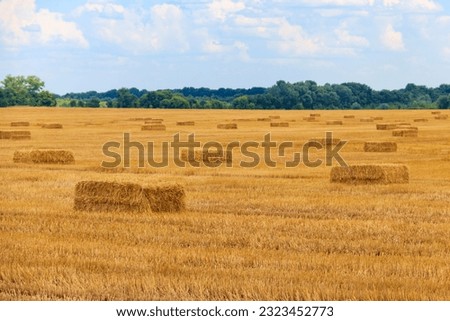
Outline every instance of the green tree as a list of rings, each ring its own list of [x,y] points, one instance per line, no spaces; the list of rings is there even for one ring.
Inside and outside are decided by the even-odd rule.
[[[437,101],[436,103],[438,108],[441,109],[448,109],[450,106],[450,96],[440,96]]]
[[[71,100],[70,101],[69,106],[72,107],[76,107],[77,105],[77,101],[73,99]]]
[[[138,98],[134,95],[127,89],[126,88],[122,88],[118,90],[117,106],[120,107],[125,108],[132,107],[136,107],[138,100]]]
[[[37,101],[36,99],[37,104],[35,105],[44,106],[56,106],[57,102],[57,101],[54,95],[48,91],[42,91],[37,94]]]

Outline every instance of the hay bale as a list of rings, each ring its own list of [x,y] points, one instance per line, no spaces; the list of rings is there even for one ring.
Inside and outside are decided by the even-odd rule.
[[[30,154],[31,161],[36,164],[71,164],[75,162],[74,156],[72,152],[65,150],[32,150]]]
[[[189,154],[188,150],[182,150],[180,155],[180,159],[185,162],[192,163],[202,163],[206,165],[213,165],[225,163],[228,164],[232,164],[232,151],[217,151],[199,150],[195,150],[193,154]]]
[[[287,122],[271,122],[270,125],[272,127],[289,127],[289,123]]]
[[[314,117],[304,117],[303,120],[309,122],[315,122],[316,120],[316,118]]]
[[[177,122],[176,125],[179,126],[195,126],[195,122],[193,121],[185,121],[183,122]]]
[[[51,123],[49,124],[44,124],[40,127],[42,128],[49,129],[62,129],[63,127],[63,125],[58,123]]]
[[[141,127],[141,130],[144,131],[164,131],[166,130],[166,126],[162,124],[154,124],[152,125],[145,125]]]
[[[441,111],[432,111],[431,114],[436,115],[442,114],[441,113]]]
[[[409,171],[408,167],[404,165],[387,164],[385,165],[356,165],[345,167],[333,167],[331,171],[330,178],[330,182],[353,184],[400,184],[409,182]]]
[[[343,125],[343,122],[340,120],[329,120],[331,121],[327,121],[326,124],[327,125]]]
[[[278,115],[273,115],[268,117],[271,119],[278,119],[282,118]]]
[[[17,122],[11,122],[11,127],[25,127],[30,126],[30,123],[29,122],[19,121]]]
[[[344,115],[344,119],[354,119],[355,117],[355,115]]]
[[[381,124],[376,124],[376,129],[379,130],[392,130],[397,128],[398,126],[398,124],[392,123],[379,123]]]
[[[218,124],[217,127],[219,129],[236,129],[238,128],[236,123],[228,123],[226,124]]]
[[[74,210],[81,211],[119,211],[142,212],[150,212],[151,210],[150,204],[141,186],[137,184],[93,181],[82,181],[77,183],[75,189]]]
[[[378,117],[373,117],[373,120],[376,120],[374,121],[379,120],[383,120],[384,118],[380,116],[376,116]]]
[[[29,131],[0,131],[0,139],[4,139],[19,140],[31,139],[31,132]]]
[[[439,115],[434,118],[437,120],[446,120],[448,119],[448,115],[447,115],[441,114],[443,115]]]
[[[372,122],[375,120],[371,117],[367,118],[362,118],[361,117],[360,122]]]
[[[185,191],[183,187],[177,184],[171,185],[165,185],[153,187],[147,187],[143,189],[144,194],[150,205],[152,212],[179,212],[184,210],[186,206],[185,203]]]
[[[397,129],[392,132],[392,134],[393,136],[398,137],[418,137],[418,130],[416,129]]]
[[[311,112],[310,117],[319,117],[322,115],[318,113],[312,113]]]
[[[364,152],[396,152],[397,150],[397,143],[395,142],[365,142],[364,145]]]
[[[411,124],[407,122],[400,121],[396,121],[395,125],[396,124],[398,126],[410,126]]]
[[[232,119],[232,121],[253,121],[256,119],[244,118],[240,118],[236,119]]]
[[[271,121],[271,118],[257,118],[257,121]]]
[[[414,119],[414,122],[428,122],[428,119],[426,118],[421,118],[417,119]]]
[[[145,119],[143,118],[130,118],[127,120],[132,121],[142,121]]]
[[[418,131],[418,127],[405,125],[401,125],[403,126],[398,126],[397,129],[407,129],[414,130]]]
[[[162,124],[162,121],[164,120],[158,119],[150,119],[152,120],[147,120],[143,123],[148,124]]]
[[[32,163],[31,157],[30,155],[30,151],[15,151],[13,155],[13,162],[16,163]]]

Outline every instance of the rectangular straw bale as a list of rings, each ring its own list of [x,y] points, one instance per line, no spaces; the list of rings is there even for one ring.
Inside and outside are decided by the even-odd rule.
[[[31,132],[29,131],[11,131],[10,134],[10,139],[13,140],[24,140],[31,139]]]
[[[329,120],[331,121],[327,121],[326,124],[327,125],[343,125],[343,121],[339,120]]]
[[[30,155],[30,151],[15,151],[13,155],[13,162],[16,163],[32,163],[31,157]]]
[[[31,161],[36,164],[71,164],[75,162],[74,156],[72,152],[65,150],[31,150],[30,155]]]
[[[0,139],[10,139],[11,137],[11,132],[9,131],[0,131]]]
[[[398,124],[392,123],[379,123],[381,124],[376,124],[376,129],[379,130],[392,130],[397,128],[398,126]]]
[[[385,117],[377,116],[372,118],[375,120],[383,120],[384,118]]]
[[[398,137],[418,137],[418,130],[414,129],[395,129],[397,130],[393,130],[392,135]]]
[[[197,162],[209,165],[214,164],[222,163],[231,164],[232,162],[232,151],[217,151],[199,150],[195,150],[193,154],[189,154],[188,150],[181,150],[180,159],[185,162]]]
[[[177,122],[176,125],[179,126],[195,126],[195,122],[193,121],[184,121],[182,122]]]
[[[289,123],[287,122],[271,122],[270,125],[272,127],[289,127]]]
[[[441,114],[441,115],[436,116],[435,119],[438,120],[446,120],[448,119],[448,115]]]
[[[273,115],[268,117],[271,119],[278,119],[282,118],[278,115]]]
[[[22,121],[19,121],[15,122],[11,122],[11,127],[25,127],[30,126],[30,123],[28,122]]]
[[[58,123],[51,123],[49,124],[44,124],[40,127],[42,128],[49,129],[62,129],[63,127],[63,125]]]
[[[225,124],[218,124],[217,127],[219,129],[236,129],[238,128],[236,123],[227,123]]]
[[[442,114],[441,113],[441,111],[432,111],[431,114],[436,115]]]
[[[257,118],[257,121],[271,121],[271,118]]]
[[[76,184],[75,191],[74,209],[80,211],[119,211],[142,212],[151,212],[151,207],[142,187],[137,184],[95,181],[82,181]]]
[[[330,174],[330,182],[353,184],[400,184],[409,182],[409,170],[407,166],[394,164],[386,164],[384,165],[356,165],[345,167],[333,167]]]
[[[316,118],[314,117],[309,116],[311,117],[304,117],[303,120],[309,122],[315,122],[316,120]]]
[[[395,142],[365,142],[364,145],[364,151],[367,152],[396,152],[397,150],[397,143]]]
[[[375,120],[371,117],[367,118],[362,118],[361,117],[360,122],[372,122]]]
[[[162,120],[158,119],[150,119],[152,120],[148,120],[143,123],[147,124],[162,124]]]
[[[179,212],[184,210],[186,206],[185,203],[185,190],[181,185],[177,184],[167,184],[159,186],[151,187],[145,187],[143,190],[144,194],[148,201],[153,212]]]
[[[143,125],[141,128],[142,131],[164,131],[166,130],[166,126],[162,124],[155,124],[151,125]]]
[[[355,115],[344,115],[344,119],[354,119],[355,117]]]
[[[319,113],[312,113],[311,112],[310,117],[319,117],[322,115]]]
[[[426,118],[421,118],[417,119],[414,119],[414,122],[428,122],[428,119]]]

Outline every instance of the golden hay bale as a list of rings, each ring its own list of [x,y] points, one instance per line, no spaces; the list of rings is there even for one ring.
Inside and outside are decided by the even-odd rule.
[[[148,201],[153,212],[179,212],[184,210],[186,206],[185,203],[185,191],[183,187],[177,184],[171,185],[165,185],[153,187],[147,187],[143,189],[144,194]]]
[[[310,117],[319,117],[322,115],[318,113],[312,113],[311,112]]]
[[[437,120],[446,120],[448,119],[448,115],[447,115],[441,114],[443,115],[439,115],[434,118]]]
[[[399,126],[398,125],[397,129],[407,129],[414,130],[418,131],[418,127],[414,126],[403,125]]]
[[[331,121],[327,121],[326,124],[327,125],[343,125],[343,122],[340,120],[329,120]]]
[[[63,127],[63,125],[58,123],[51,123],[49,124],[44,124],[40,127],[42,128],[49,129],[62,129]]]
[[[361,184],[384,184],[407,183],[409,182],[409,170],[407,166],[394,164],[385,164],[381,165],[356,165],[345,167],[333,167],[330,174],[330,181],[338,183]]]
[[[396,152],[397,150],[397,143],[395,142],[365,142],[364,145],[364,151],[367,152]]]
[[[145,125],[141,127],[141,130],[144,131],[164,131],[166,130],[166,126],[162,124],[154,124],[152,125]]]
[[[11,127],[25,127],[30,126],[30,123],[29,122],[19,121],[17,122],[11,122]]]
[[[410,123],[401,121],[397,121],[395,124],[398,126],[409,126],[412,124]]]
[[[375,120],[371,117],[367,118],[362,118],[361,117],[360,122],[372,122]]]
[[[422,118],[418,119],[414,119],[414,122],[428,122],[428,119],[426,118]]]
[[[378,117],[373,117],[373,120],[383,120],[384,118],[380,116],[376,116]]]
[[[71,164],[75,162],[74,156],[72,152],[64,150],[34,150],[30,152],[30,157],[32,162],[38,164]]]
[[[303,120],[308,122],[312,122],[316,121],[316,118],[314,117],[304,117]]]
[[[132,121],[142,121],[145,119],[143,118],[130,118],[127,120]]]
[[[32,163],[31,157],[29,151],[15,151],[13,155],[13,162],[16,163]]]
[[[392,123],[379,123],[381,124],[376,124],[376,129],[379,130],[392,130],[397,128],[398,126],[398,124]]]
[[[432,111],[431,114],[436,115],[442,114],[441,113],[441,111]]]
[[[179,126],[195,126],[195,122],[193,121],[184,121],[182,122],[177,122],[176,125]]]
[[[416,129],[395,129],[397,130],[393,130],[392,135],[398,137],[418,137],[418,130]]]
[[[230,165],[232,162],[232,151],[217,151],[199,150],[195,150],[193,154],[189,154],[188,150],[182,150],[180,156],[180,160],[187,162],[197,162],[202,163],[208,165],[225,163]]]
[[[289,123],[287,122],[271,122],[270,125],[272,127],[289,127]]]
[[[257,118],[257,121],[271,121],[271,118]]]
[[[218,124],[217,127],[219,129],[236,129],[238,128],[236,123],[228,123],[226,124]]]
[[[282,118],[278,115],[273,115],[268,117],[271,119],[278,119]]]
[[[256,119],[244,118],[241,118],[237,119],[232,119],[232,121],[253,121]]]
[[[4,139],[19,140],[31,139],[31,132],[29,131],[0,131],[0,139]]]
[[[151,212],[151,208],[148,200],[141,186],[137,184],[108,182],[92,181],[82,181],[77,183],[75,189],[74,210],[81,211],[122,211],[145,212]]]
[[[344,119],[354,119],[355,117],[355,115],[344,115]]]

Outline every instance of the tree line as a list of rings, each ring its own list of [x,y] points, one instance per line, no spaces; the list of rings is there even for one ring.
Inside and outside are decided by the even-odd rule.
[[[215,89],[186,87],[182,89],[170,89],[150,91],[134,88],[126,88],[114,89],[104,92],[91,91],[80,93],[69,93],[59,96],[43,90],[44,82],[35,76],[18,76],[14,77],[9,75],[1,82],[0,91],[0,106],[28,105],[37,106],[90,107],[132,108],[235,109],[283,109],[290,110],[313,109],[416,109],[433,108],[448,109],[450,105],[450,85],[444,84],[434,88],[412,84],[407,84],[404,89],[390,90],[375,90],[364,84],[353,82],[338,84],[329,84],[319,85],[313,81],[306,81],[291,83],[281,80],[269,88],[255,87],[248,89],[237,89],[223,88]]]

